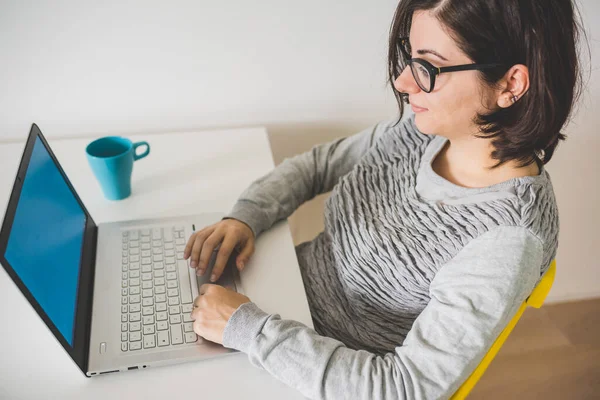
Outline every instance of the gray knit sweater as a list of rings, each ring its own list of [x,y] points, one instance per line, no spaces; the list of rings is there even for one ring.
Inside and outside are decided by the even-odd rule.
[[[286,218],[304,202],[323,192],[333,191],[325,206],[324,231],[311,241],[300,244],[296,249],[315,330],[295,321],[281,319],[278,314],[269,315],[252,302],[238,307],[224,330],[224,345],[247,353],[251,362],[312,399],[441,399],[450,397],[480,362],[483,356],[547,269],[557,250],[558,214],[550,178],[544,167],[538,176],[517,178],[485,188],[474,189],[457,186],[436,174],[430,164],[448,139],[419,132],[412,116],[395,125],[388,120],[353,136],[315,147],[310,151],[287,160],[248,187],[227,217],[247,222],[257,236],[277,221]]]

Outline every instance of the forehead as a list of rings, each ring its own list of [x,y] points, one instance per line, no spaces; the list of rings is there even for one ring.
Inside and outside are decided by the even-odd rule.
[[[424,49],[431,49],[436,51],[443,55],[450,60],[454,58],[460,58],[462,53],[452,38],[437,18],[432,15],[430,11],[417,11],[413,14],[410,32],[410,42],[413,50]]]

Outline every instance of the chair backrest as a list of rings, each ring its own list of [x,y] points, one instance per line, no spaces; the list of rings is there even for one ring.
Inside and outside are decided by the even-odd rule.
[[[554,260],[538,284],[527,299],[523,302],[518,311],[498,337],[480,363],[474,371],[454,394],[450,400],[464,400],[472,390],[483,374],[502,346],[522,315],[527,306],[537,308],[541,307],[549,292],[553,284],[556,272],[556,261]]]

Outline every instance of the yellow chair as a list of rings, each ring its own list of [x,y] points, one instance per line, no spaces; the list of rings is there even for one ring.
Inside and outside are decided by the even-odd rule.
[[[554,281],[556,270],[556,262],[554,259],[542,279],[534,289],[529,297],[522,304],[516,314],[501,333],[496,340],[488,352],[474,371],[454,394],[450,400],[464,400],[472,390],[498,352],[524,312],[527,306],[538,308],[541,307],[551,288]]]

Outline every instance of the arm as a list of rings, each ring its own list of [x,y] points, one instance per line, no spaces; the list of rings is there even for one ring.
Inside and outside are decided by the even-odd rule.
[[[279,315],[270,315],[262,311],[253,303],[245,303],[237,309],[226,326],[223,339],[224,346],[237,349],[247,353],[252,364],[263,368],[278,379],[312,399],[434,399],[450,397],[475,368],[522,303],[530,294],[539,275],[542,258],[542,245],[538,238],[521,227],[501,227],[472,240],[455,258],[441,268],[430,285],[431,300],[415,321],[403,344],[381,358],[366,351],[349,349],[340,341],[322,336],[298,322],[280,319]]]
[[[352,136],[335,140],[329,143],[315,146],[309,151],[291,158],[286,159],[271,172],[255,181],[243,192],[231,212],[224,218],[234,218],[247,224],[252,230],[255,237],[278,221],[287,218],[302,204],[318,195],[332,190],[339,178],[348,173],[373,144],[389,127],[394,121],[380,123]]]

